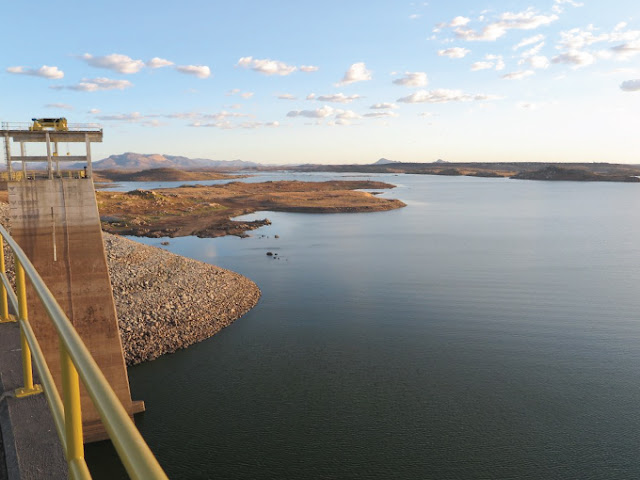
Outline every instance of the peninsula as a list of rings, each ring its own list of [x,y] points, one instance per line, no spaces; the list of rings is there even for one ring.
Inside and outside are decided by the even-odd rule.
[[[277,211],[315,213],[344,213],[384,211],[405,207],[404,203],[398,200],[381,198],[364,190],[392,189],[395,185],[372,181],[337,181],[317,182],[280,181],[256,183],[236,182],[207,186],[197,185],[155,190],[136,190],[127,192],[97,191],[97,199],[104,231],[117,234],[152,237],[173,237],[193,235],[200,237],[217,237],[227,235],[246,236],[248,231],[270,223],[267,219],[255,221],[234,221],[234,217],[259,211]]]

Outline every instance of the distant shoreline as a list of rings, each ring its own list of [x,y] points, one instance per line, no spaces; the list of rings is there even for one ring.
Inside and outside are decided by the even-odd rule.
[[[607,163],[558,163],[478,162],[452,163],[441,161],[432,163],[406,163],[394,162],[365,165],[309,165],[290,168],[298,172],[328,172],[339,173],[346,172],[369,173],[408,174],[454,176],[469,176],[491,178],[506,178],[551,181],[612,182],[640,182],[640,165],[611,164]]]

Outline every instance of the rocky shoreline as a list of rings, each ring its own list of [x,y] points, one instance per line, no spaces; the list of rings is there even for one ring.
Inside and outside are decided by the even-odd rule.
[[[179,256],[159,248],[143,245],[125,238],[103,232],[103,237],[125,358],[127,365],[135,365],[184,348],[210,337],[239,318],[256,305],[260,297],[260,290],[254,282],[238,274],[215,266]],[[8,204],[0,204],[0,221],[5,227],[9,227]],[[6,254],[8,272],[12,267],[11,255]]]

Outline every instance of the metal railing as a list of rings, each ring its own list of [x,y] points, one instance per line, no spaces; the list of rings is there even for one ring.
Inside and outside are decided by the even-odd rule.
[[[68,463],[70,479],[91,479],[84,455],[79,378],[89,395],[129,476],[134,479],[167,479],[166,475],[107,381],[79,335],[24,252],[4,228],[0,224],[0,321],[11,321],[8,310],[9,302],[18,316],[16,321],[20,324],[24,386],[16,390],[16,397],[23,397],[44,392]],[[27,277],[57,332],[60,345],[60,360],[62,375],[63,403],[35,334],[29,323],[27,308],[26,281]],[[14,254],[16,293],[12,288],[5,271],[4,244],[3,238]],[[42,386],[33,383],[32,358],[37,370]]]
[[[48,174],[47,170],[34,170],[25,172],[21,170],[15,170],[10,172],[6,171],[0,171],[0,181],[15,181],[30,180],[38,178],[48,178]],[[83,170],[62,170],[59,174],[55,174],[55,178],[87,178],[87,173]]]
[[[33,122],[0,122],[0,130],[15,131],[30,131],[33,126]],[[68,131],[102,131],[102,125],[95,123],[75,123],[71,124],[68,124]],[[47,130],[52,132],[56,130],[54,130]],[[47,131],[46,129],[41,131]]]

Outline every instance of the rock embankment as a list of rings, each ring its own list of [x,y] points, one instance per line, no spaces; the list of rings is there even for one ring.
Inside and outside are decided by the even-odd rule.
[[[215,266],[179,256],[158,248],[144,245],[130,240],[103,232],[103,236],[125,358],[128,365],[134,365],[186,347],[210,337],[243,315],[257,304],[261,292],[254,282],[238,274]],[[0,222],[8,227],[8,204],[0,204]],[[12,268],[11,256],[7,254],[8,268]]]
[[[103,232],[103,235],[125,357],[127,364],[131,365],[154,359],[161,355],[181,349],[210,337],[243,315],[255,306],[260,296],[260,291],[254,282],[236,273],[208,264],[179,256],[155,247],[146,246],[130,240]]]

